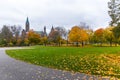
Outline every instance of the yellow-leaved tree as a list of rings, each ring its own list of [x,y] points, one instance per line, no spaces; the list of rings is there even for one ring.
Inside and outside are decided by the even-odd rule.
[[[82,46],[84,46],[84,42],[88,40],[88,35],[86,31],[87,30],[83,30],[85,29],[78,27],[80,26],[76,26],[72,27],[72,28],[68,36],[69,40],[72,42],[76,42],[77,47],[78,45],[78,43],[81,42],[82,44]]]
[[[36,33],[32,30],[31,30],[27,33],[27,37],[29,41],[29,44],[34,45],[35,44],[39,44],[40,42],[40,35]]]
[[[115,27],[111,26],[106,28],[105,27],[104,33],[106,40],[107,41],[111,44],[109,45],[112,46],[112,42],[113,42],[115,38],[113,32],[113,28]]]

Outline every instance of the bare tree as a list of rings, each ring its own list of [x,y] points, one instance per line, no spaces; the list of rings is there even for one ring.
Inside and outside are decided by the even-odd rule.
[[[6,44],[10,43],[12,39],[13,36],[11,30],[10,31],[10,26],[8,26],[4,25],[1,31],[0,35],[2,40],[6,42]]]
[[[54,30],[54,31],[51,32],[48,37],[49,42],[53,42],[57,44],[59,42],[60,36],[59,32]]]
[[[22,29],[21,26],[19,26],[13,25],[15,26],[11,26],[11,30],[13,35],[15,37],[15,41],[16,39],[17,41],[20,35],[21,29]]]
[[[65,28],[63,27],[59,27],[59,26],[54,29],[57,31],[58,31],[61,37],[61,38],[65,39],[67,35],[67,32]]]

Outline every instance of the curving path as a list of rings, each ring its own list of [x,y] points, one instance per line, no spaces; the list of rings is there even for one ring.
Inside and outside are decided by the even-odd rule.
[[[12,58],[11,58],[5,54],[5,50],[8,49],[17,49],[15,48],[0,48],[0,80],[110,80],[107,78],[103,78],[96,76],[92,76],[80,73],[73,74],[69,72],[65,71],[57,70],[48,68],[40,67],[42,66],[37,66],[23,62],[16,60]]]

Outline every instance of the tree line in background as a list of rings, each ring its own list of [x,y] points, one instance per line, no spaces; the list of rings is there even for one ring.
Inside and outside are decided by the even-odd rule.
[[[82,46],[90,44],[93,45],[93,44],[101,46],[104,44],[109,44],[111,47],[114,43],[116,47],[118,43],[119,45],[120,43],[120,5],[119,0],[110,0],[110,2],[108,2],[108,4],[109,12],[108,10],[109,15],[111,18],[110,26],[104,29],[102,28],[100,28],[94,31],[87,26],[86,23],[81,23],[80,25],[74,26],[69,30],[68,31],[63,27],[58,27],[52,28],[51,32],[46,36],[42,36],[34,31],[32,30],[24,34],[22,34],[21,29],[23,29],[19,26],[6,26],[5,24],[1,30],[0,35],[0,46],[20,46],[37,45],[35,44],[43,45],[48,46],[46,45],[52,46],[50,45],[59,46],[63,45],[70,46]]]
[[[45,36],[41,35],[33,30],[31,30],[25,33],[22,32],[22,30],[21,26],[15,26],[17,25],[12,26],[8,26],[4,25],[0,32],[0,46],[22,46],[37,45],[44,45],[42,44],[47,45],[59,45],[60,47],[61,43],[65,42],[65,38],[67,34],[66,33],[66,32],[65,28],[61,27],[59,27],[53,28],[55,29],[51,31],[49,35],[48,33],[48,37],[46,34]]]
[[[74,26],[70,29],[72,30],[67,31],[66,29],[62,27],[58,27],[54,28],[54,30],[50,32],[51,33],[47,35],[49,36],[41,36],[41,35],[37,33],[32,30],[31,30],[24,35],[21,32],[21,27],[19,26],[3,26],[2,30],[1,28],[0,37],[0,46],[25,46],[34,45],[57,46],[78,46],[91,45],[95,45],[102,46],[104,44],[109,44],[111,47],[113,43],[114,44],[116,45],[120,43],[120,35],[119,37],[117,36],[116,35],[116,30],[115,32],[113,31],[117,28],[112,26],[111,26],[104,29],[102,28],[100,28],[94,31],[87,26],[85,25],[80,26],[80,25],[78,26]],[[120,33],[117,33],[119,36],[120,34]]]

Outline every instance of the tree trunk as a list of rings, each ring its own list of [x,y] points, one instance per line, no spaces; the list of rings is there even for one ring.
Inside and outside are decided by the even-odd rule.
[[[101,47],[102,45],[102,41],[100,45]]]
[[[44,44],[46,47],[46,42]]]
[[[117,46],[117,42],[116,41],[115,46]]]
[[[67,47],[68,45],[68,39],[67,41]]]
[[[78,42],[76,42],[76,46],[78,47]]]
[[[110,45],[112,48],[112,41],[110,41]]]
[[[82,48],[84,45],[83,40],[82,42]]]
[[[59,41],[59,46],[60,48],[61,44]]]
[[[117,42],[118,42],[116,38],[115,45],[116,46],[117,46]]]

